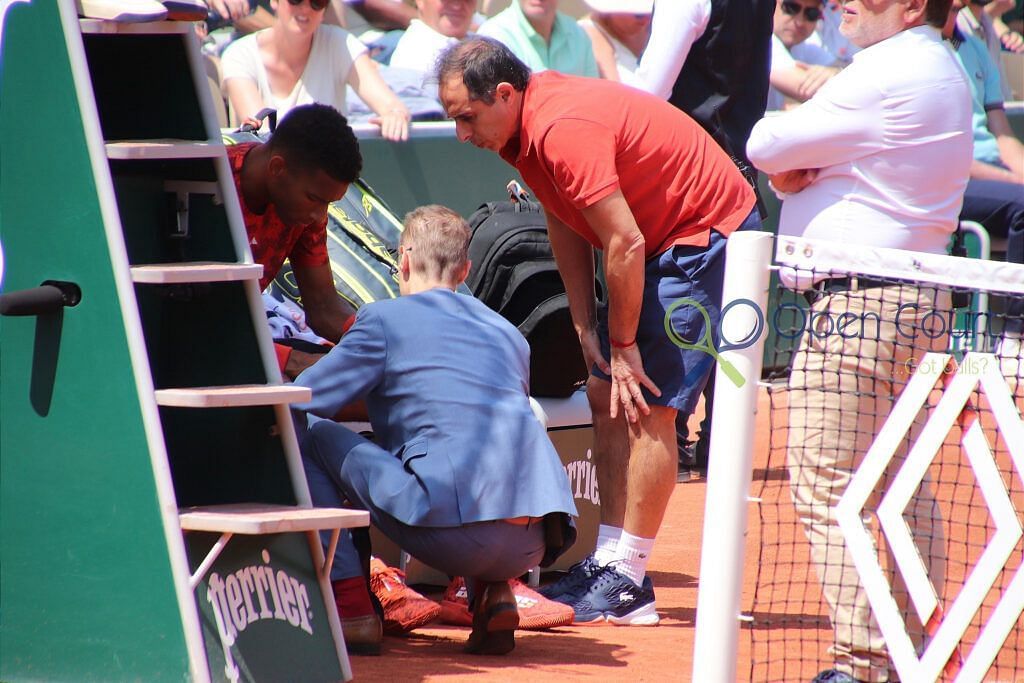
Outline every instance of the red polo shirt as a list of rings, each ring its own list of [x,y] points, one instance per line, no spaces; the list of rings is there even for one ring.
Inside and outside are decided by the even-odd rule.
[[[520,132],[500,153],[505,160],[516,167],[543,207],[598,248],[603,247],[580,212],[620,188],[646,241],[645,254],[648,259],[678,244],[707,246],[711,228],[727,236],[741,224],[755,205],[754,192],[726,154],[698,124],[672,105],[652,95],[612,82],[547,71],[532,75],[524,95]]]
[[[228,156],[254,261],[263,265],[264,269],[259,285],[262,292],[277,274],[286,259],[290,260],[293,266],[319,266],[328,263],[328,253],[326,243],[326,216],[323,222],[300,225],[287,225],[278,215],[273,204],[269,205],[263,215],[252,212],[246,204],[241,187],[241,170],[245,156],[257,143],[245,143],[226,147]]]

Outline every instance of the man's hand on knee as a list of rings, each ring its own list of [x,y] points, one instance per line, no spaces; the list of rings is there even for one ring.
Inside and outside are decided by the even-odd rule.
[[[645,372],[638,347],[635,343],[625,348],[613,347],[611,365],[611,391],[609,411],[611,419],[617,417],[620,404],[625,414],[627,421],[631,423],[637,422],[639,414],[650,415],[650,409],[643,395],[641,387],[645,387],[657,397],[662,393]]]

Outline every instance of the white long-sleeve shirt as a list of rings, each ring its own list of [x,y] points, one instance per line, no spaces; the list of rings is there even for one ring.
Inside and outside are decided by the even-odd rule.
[[[755,125],[746,148],[753,165],[769,174],[801,169],[821,169],[817,179],[803,190],[785,197],[780,218],[780,234],[942,254],[956,226],[972,158],[971,111],[969,85],[949,46],[943,42],[937,28],[919,25],[856,53],[850,66],[828,81],[811,99],[792,111],[762,119]]]
[[[711,13],[711,0],[661,0],[655,4],[651,27],[651,35],[641,60],[629,84],[658,96],[666,100],[671,96],[673,88],[692,46],[703,34],[707,28]]]

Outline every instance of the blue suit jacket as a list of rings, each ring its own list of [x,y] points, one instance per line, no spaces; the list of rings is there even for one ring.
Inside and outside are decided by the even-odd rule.
[[[576,514],[568,478],[552,443],[531,410],[528,398],[529,346],[517,329],[476,299],[442,288],[369,304],[359,310],[355,324],[332,351],[300,375],[295,383],[312,388],[312,401],[294,407],[328,419],[354,400],[365,399],[381,458],[400,458],[404,467],[374,467],[375,458],[359,458],[374,503],[399,521],[416,526],[456,526],[468,523],[524,516],[540,517],[553,512]]]

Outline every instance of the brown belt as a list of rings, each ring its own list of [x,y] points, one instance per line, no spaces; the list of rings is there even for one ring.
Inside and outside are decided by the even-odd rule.
[[[544,518],[539,517],[521,516],[523,517],[507,518],[501,521],[503,521],[510,524],[526,526],[540,521]]]

